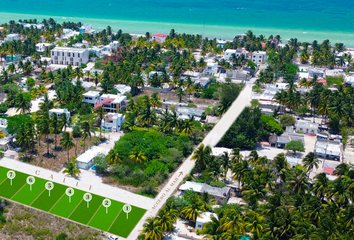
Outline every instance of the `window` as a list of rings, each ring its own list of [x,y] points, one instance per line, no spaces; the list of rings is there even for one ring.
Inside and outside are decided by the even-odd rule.
[[[75,53],[73,53],[73,57],[75,57]]]
[[[70,53],[68,53],[68,57],[70,57]]]
[[[80,57],[80,53],[78,53],[78,57]]]
[[[64,56],[64,52],[62,52],[62,56]]]
[[[52,51],[52,55],[53,57],[55,53],[53,52],[55,51]]]
[[[202,225],[200,224],[198,224],[198,228],[202,228]]]
[[[258,61],[261,62],[261,60]]]
[[[262,56],[259,56],[259,58],[262,58]]]
[[[57,52],[57,56],[60,56],[60,52]]]

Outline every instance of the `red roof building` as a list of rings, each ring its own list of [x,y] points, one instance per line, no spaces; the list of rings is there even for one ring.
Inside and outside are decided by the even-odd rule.
[[[158,34],[153,34],[152,37],[152,41],[154,41],[154,40],[160,43],[163,43],[166,39],[168,36],[168,35],[161,33],[156,33]]]

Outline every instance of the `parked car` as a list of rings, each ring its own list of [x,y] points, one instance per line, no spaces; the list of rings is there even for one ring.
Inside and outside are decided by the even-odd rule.
[[[108,238],[110,240],[118,240],[118,237],[113,235],[109,235]]]

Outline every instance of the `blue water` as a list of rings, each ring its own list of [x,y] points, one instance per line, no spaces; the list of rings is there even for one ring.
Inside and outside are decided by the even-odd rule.
[[[231,38],[236,34],[252,30],[257,34],[272,35],[281,35],[284,41],[294,36],[302,40],[311,41],[315,39],[321,41],[327,38],[334,42],[343,42],[354,47],[354,24],[352,18],[354,14],[354,1],[343,0],[339,3],[332,0],[314,0],[310,1],[298,0],[289,1],[273,0],[264,1],[256,0],[251,1],[247,0],[221,0],[217,1],[191,0],[101,0],[1,0],[0,11],[0,22],[6,22],[14,18],[14,20],[29,18],[36,18],[41,21],[44,17],[52,17],[59,21],[75,21],[79,20],[85,23],[90,23],[97,28],[103,28],[109,24],[116,30],[121,29],[133,33],[158,32],[163,31],[167,33],[172,27],[178,32],[197,33],[212,37]]]

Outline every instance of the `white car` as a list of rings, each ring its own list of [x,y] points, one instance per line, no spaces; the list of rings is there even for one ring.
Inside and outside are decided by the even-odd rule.
[[[110,240],[118,240],[118,237],[113,235],[109,235],[108,238]]]

